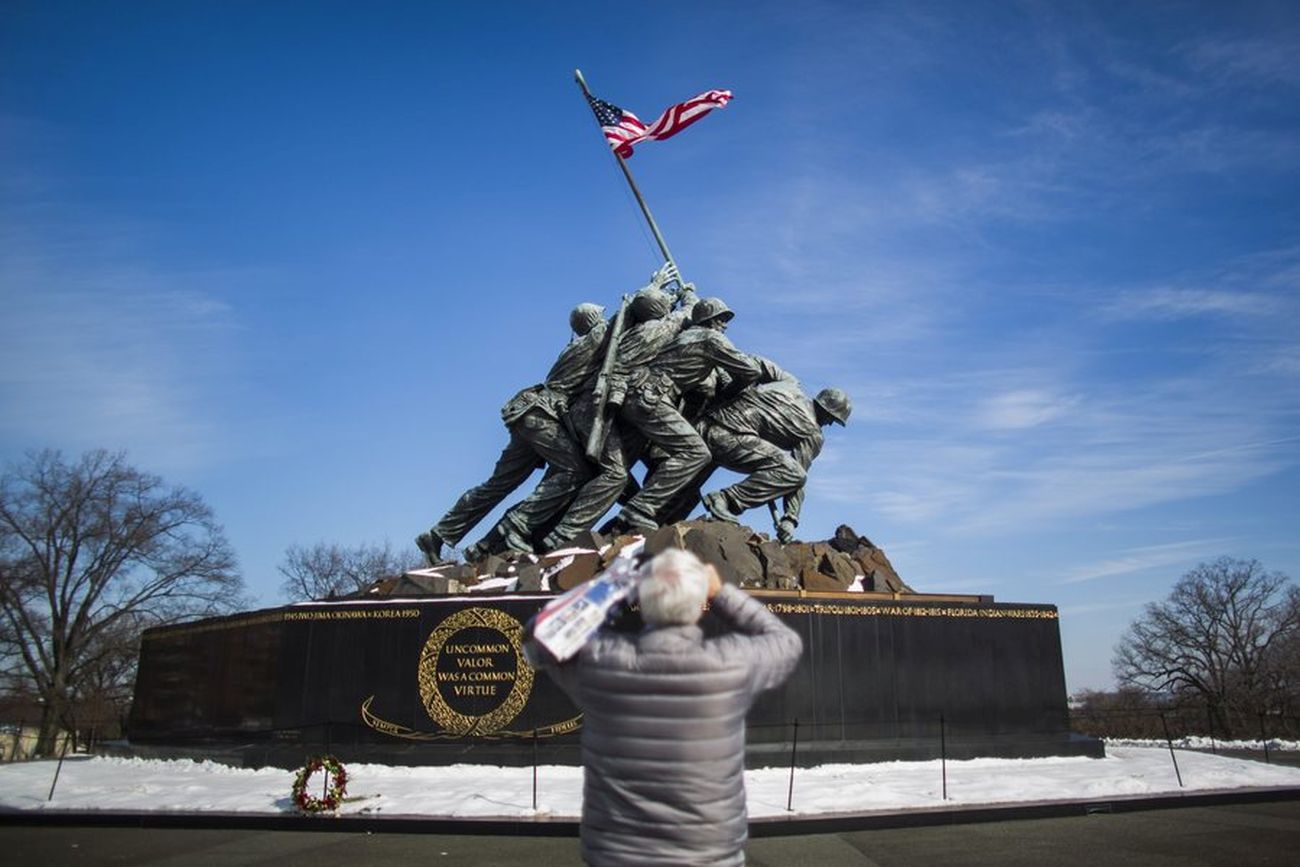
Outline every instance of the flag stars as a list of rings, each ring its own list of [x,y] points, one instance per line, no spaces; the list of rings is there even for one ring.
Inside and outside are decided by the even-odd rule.
[[[648,127],[633,114],[612,104],[585,93],[590,106],[611,148],[622,157],[632,156],[633,146],[643,141],[667,139],[716,108],[724,107],[732,97],[731,91],[722,90],[710,90],[683,103],[672,106]]]

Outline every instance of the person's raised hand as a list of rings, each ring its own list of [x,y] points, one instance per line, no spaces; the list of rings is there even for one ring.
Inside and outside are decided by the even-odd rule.
[[[706,599],[711,600],[721,590],[723,583],[715,567],[711,564],[705,564],[705,569],[708,580],[708,586]]]

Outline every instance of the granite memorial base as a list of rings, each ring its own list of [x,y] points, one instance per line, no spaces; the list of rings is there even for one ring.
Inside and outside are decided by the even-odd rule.
[[[306,756],[330,751],[344,761],[405,765],[492,764],[578,764],[581,714],[548,677],[527,667],[521,652],[522,626],[553,594],[477,595],[308,603],[148,630],[144,635],[128,734],[133,755],[208,758],[244,766],[299,767]],[[747,765],[753,767],[939,758],[1103,755],[1102,742],[1069,733],[1057,611],[1051,605],[994,603],[990,597],[758,591],[754,594],[804,638],[805,653],[787,685],[762,696],[747,718]],[[639,629],[636,610],[628,610],[616,628]],[[719,627],[708,611],[701,622],[707,633]]]

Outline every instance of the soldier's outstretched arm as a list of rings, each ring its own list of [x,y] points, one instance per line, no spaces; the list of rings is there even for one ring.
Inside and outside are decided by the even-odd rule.
[[[725,336],[718,332],[713,332],[713,344],[711,348],[712,361],[717,368],[727,373],[731,379],[728,388],[732,395],[744,387],[759,380],[762,370],[755,357],[739,350]]]
[[[760,372],[757,382],[764,383],[781,381],[788,382],[798,385],[799,381],[796,377],[783,369],[775,362],[763,356],[751,353],[750,357],[758,364]]]
[[[684,317],[685,321],[689,321],[691,313],[699,299],[695,286],[691,283],[681,284],[681,288],[676,296],[678,307],[676,313]]]
[[[805,498],[806,486],[801,486],[783,498],[783,513],[776,521],[775,529],[780,542],[787,543],[794,540],[793,532],[798,525],[802,504]],[[792,456],[805,470],[809,469],[813,461],[819,454],[824,441],[820,435],[800,441],[792,451]]]

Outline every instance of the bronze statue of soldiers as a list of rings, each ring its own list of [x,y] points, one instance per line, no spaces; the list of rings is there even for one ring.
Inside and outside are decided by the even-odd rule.
[[[696,303],[691,311],[691,326],[682,332],[647,365],[633,370],[628,379],[628,390],[617,417],[625,433],[634,431],[667,455],[651,469],[641,490],[631,497],[611,524],[612,531],[650,530],[659,526],[655,516],[710,463],[710,452],[701,435],[682,414],[678,404],[683,394],[705,383],[718,368],[727,375],[731,389],[739,389],[761,377],[760,365],[750,356],[736,349],[723,333],[734,314],[719,298],[707,298]]]
[[[786,379],[798,386],[798,380],[768,358],[755,354],[749,355],[759,366],[760,374],[756,382],[740,390],[739,395],[731,385],[730,376],[722,369],[715,369],[712,375],[683,398],[682,413],[706,439],[707,444],[705,414],[715,408],[736,399],[757,385]],[[711,460],[690,483],[683,487],[657,512],[656,521],[662,526],[686,520],[701,502],[701,489],[719,465]],[[653,446],[644,450],[641,459],[650,471],[668,456],[661,448]]]
[[[735,522],[745,510],[783,498],[783,513],[776,521],[776,536],[783,544],[793,541],[802,504],[807,470],[824,445],[821,428],[833,422],[845,425],[851,413],[851,401],[842,390],[827,387],[810,400],[788,373],[782,378],[749,387],[733,400],[709,411],[702,422],[704,438],[717,466],[749,474],[742,481],[702,496],[705,508],[714,518]]]
[[[580,304],[570,314],[570,324],[576,336],[561,353],[543,383],[523,389],[508,401],[500,413],[510,435],[489,479],[465,492],[435,526],[415,539],[431,566],[440,560],[443,544],[457,545],[464,535],[539,467],[546,465],[548,470],[532,493],[508,512],[481,545],[532,551],[529,535],[533,528],[560,510],[591,473],[582,449],[568,428],[566,416],[570,403],[579,396],[601,363],[607,328],[600,305]]]
[[[610,408],[616,410],[623,403],[630,376],[650,362],[688,326],[697,300],[693,286],[687,284],[681,287],[675,311],[673,296],[661,287],[679,278],[670,264],[657,272],[650,285],[638,291],[630,301],[629,312],[632,322],[618,341],[607,399]],[[554,550],[589,528],[618,501],[632,479],[629,470],[643,443],[636,431],[616,423],[608,426],[600,450],[595,474],[582,486],[560,520],[544,539],[542,550]],[[570,412],[573,427],[580,440],[585,442],[590,435],[598,412],[602,412],[595,399],[593,379],[585,385]]]

